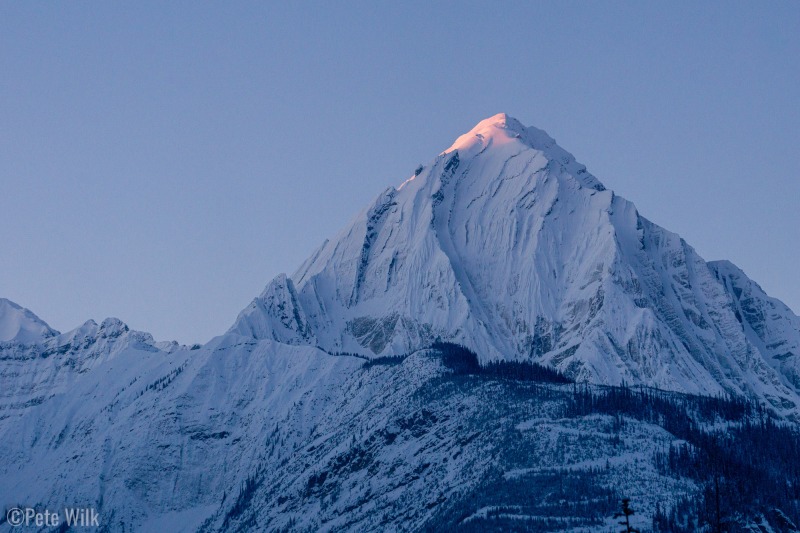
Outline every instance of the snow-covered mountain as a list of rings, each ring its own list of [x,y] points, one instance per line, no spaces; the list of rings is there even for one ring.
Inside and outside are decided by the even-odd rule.
[[[0,342],[19,343],[29,343],[57,335],[57,331],[53,330],[43,321],[29,310],[25,309],[5,298],[0,298]]]
[[[474,348],[483,359],[530,359],[555,367],[578,380],[609,384],[635,383],[684,392],[714,394],[725,392],[759,397],[785,414],[796,416],[800,405],[797,358],[800,329],[798,319],[786,306],[757,291],[768,311],[770,340],[760,339],[730,281],[724,282],[718,266],[707,264],[683,239],[643,218],[632,203],[612,193],[542,130],[527,128],[503,113],[484,120],[399,187],[386,190],[343,231],[325,244],[289,278],[281,274],[243,311],[230,331],[285,343],[317,346],[328,352],[355,353],[370,357],[409,353],[427,346],[438,337]],[[737,270],[736,283],[757,287]]]
[[[685,395],[725,393],[763,403],[792,428],[800,416],[800,319],[728,262],[706,263],[684,240],[641,217],[632,204],[609,191],[546,134],[502,114],[483,121],[398,187],[386,190],[345,229],[319,249],[292,276],[278,275],[238,317],[230,330],[201,347],[159,342],[113,318],[59,334],[27,309],[0,299],[0,496],[2,506],[58,510],[70,505],[97,508],[105,531],[273,531],[511,529],[594,531],[611,525],[620,495],[633,498],[641,528],[667,509],[684,509],[708,495],[703,470],[680,469],[695,456],[702,465],[707,438],[698,428],[725,432],[731,449],[753,454],[762,449],[736,434],[770,430],[765,413],[750,405]],[[496,361],[536,362],[589,385],[530,382],[516,366],[485,366]],[[748,514],[741,510],[731,520],[787,532],[791,507],[762,507]],[[452,360],[442,340],[472,349],[483,366]],[[751,476],[751,486],[773,486],[777,463]],[[632,392],[606,387],[624,382],[673,392]],[[768,460],[785,461],[793,455],[776,453]],[[0,530],[15,530],[0,516]]]

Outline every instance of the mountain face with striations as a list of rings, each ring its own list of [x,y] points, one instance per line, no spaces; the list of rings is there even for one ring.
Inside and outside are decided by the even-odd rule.
[[[387,189],[345,229],[322,245],[292,276],[280,275],[240,314],[230,329],[201,347],[159,342],[115,319],[89,321],[66,334],[55,331],[31,312],[0,298],[0,497],[0,506],[56,511],[68,506],[97,508],[104,531],[286,531],[477,530],[594,531],[615,526],[619,497],[632,498],[637,528],[676,531],[711,530],[722,520],[763,531],[796,531],[800,508],[791,488],[799,486],[797,421],[800,417],[800,318],[727,261],[705,262],[685,241],[642,217],[631,203],[610,191],[545,133],[502,114],[484,120],[397,188]],[[723,508],[708,512],[721,489]],[[0,531],[14,531],[12,524],[0,517]],[[724,476],[712,468],[725,463]]]
[[[533,360],[556,368],[576,380],[607,384],[634,383],[683,392],[710,394],[729,393],[758,397],[783,413],[796,415],[800,400],[800,320],[784,305],[768,297],[735,266],[705,262],[683,239],[643,218],[632,203],[608,190],[543,131],[526,127],[503,113],[483,121],[397,189],[387,189],[341,233],[324,244],[291,278],[279,276],[243,311],[230,331],[253,337],[372,357],[405,354],[428,346],[437,338],[472,347],[485,361],[497,359]]]

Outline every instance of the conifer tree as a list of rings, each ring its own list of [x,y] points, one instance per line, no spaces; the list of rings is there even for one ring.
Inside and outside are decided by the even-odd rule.
[[[622,501],[622,512],[615,513],[614,518],[619,518],[624,517],[624,520],[619,522],[619,524],[625,526],[626,529],[622,530],[621,529],[621,533],[641,533],[639,529],[635,528],[630,525],[629,518],[631,515],[635,514],[634,510],[630,506],[630,499],[624,498]]]

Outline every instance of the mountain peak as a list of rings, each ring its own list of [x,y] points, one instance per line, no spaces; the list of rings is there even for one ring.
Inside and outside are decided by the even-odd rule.
[[[521,134],[527,129],[520,121],[506,113],[498,113],[479,122],[473,129],[473,131],[492,127],[509,130]]]
[[[515,151],[531,149],[541,152],[548,160],[555,162],[575,178],[584,186],[600,191],[606,189],[599,180],[587,172],[586,167],[576,161],[573,155],[559,146],[551,136],[543,130],[533,127],[527,127],[518,120],[505,113],[499,113],[481,121],[467,133],[458,137],[454,143],[446,150],[442,154],[458,151],[460,159],[464,160],[477,156],[487,150],[500,148]]]
[[[32,312],[5,298],[0,298],[0,342],[34,343],[41,340],[58,334],[58,332],[49,327],[47,324]]]
[[[499,113],[481,121],[467,133],[459,137],[451,147],[447,149],[444,153],[448,153],[456,150],[469,151],[477,146],[482,147],[490,143],[495,144],[499,143],[503,144],[514,139],[519,139],[526,132],[526,127],[517,120],[505,113]]]

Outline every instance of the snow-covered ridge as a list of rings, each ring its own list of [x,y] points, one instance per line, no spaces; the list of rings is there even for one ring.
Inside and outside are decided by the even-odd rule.
[[[0,343],[0,428],[14,419],[27,415],[30,408],[48,399],[69,393],[70,389],[82,376],[118,359],[123,360],[119,364],[137,366],[138,360],[146,355],[157,355],[163,358],[177,350],[189,350],[185,347],[178,347],[170,343],[155,343],[151,334],[131,330],[120,319],[108,318],[98,325],[93,319],[70,331],[63,333],[48,330],[38,336],[30,335],[22,342],[18,339]],[[108,385],[112,390],[123,386],[114,374],[110,374]]]
[[[30,311],[5,298],[0,298],[0,342],[23,343],[33,342],[37,340],[53,336],[58,334],[58,332],[49,327],[46,323]]]
[[[524,126],[504,113],[482,121],[398,188],[385,191],[347,227],[313,254],[292,277],[278,277],[230,329],[254,336],[370,357],[414,352],[438,338],[460,342],[475,349],[483,359],[533,359],[556,367],[577,379],[610,384],[641,383],[671,390],[712,394],[724,392],[756,396],[783,412],[796,412],[800,401],[792,351],[779,366],[738,320],[732,295],[714,270],[683,239],[641,217],[633,204],[613,194],[544,131]],[[794,316],[784,305],[775,311],[786,317],[781,335],[800,339]]]

